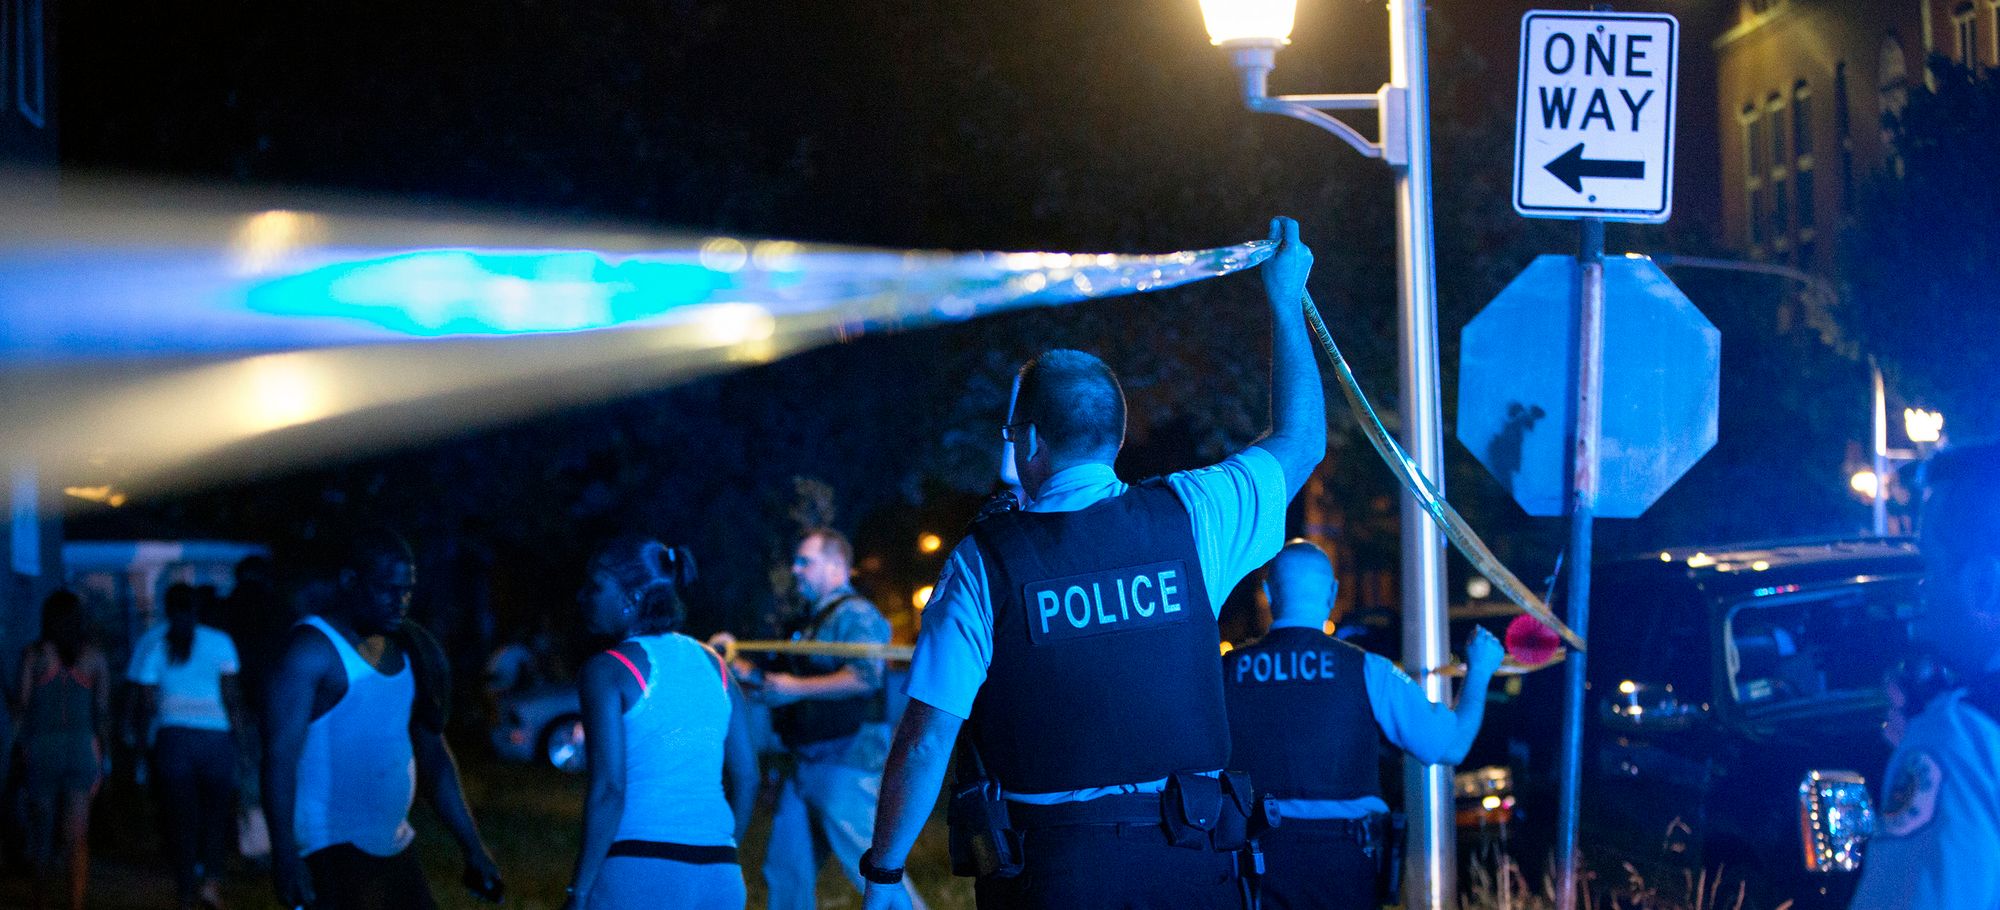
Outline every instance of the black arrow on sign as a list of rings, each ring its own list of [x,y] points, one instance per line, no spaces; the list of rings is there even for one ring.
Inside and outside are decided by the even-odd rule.
[[[1584,158],[1584,143],[1579,143],[1547,164],[1545,169],[1575,192],[1583,193],[1582,178],[1644,179],[1645,174],[1645,161],[1590,159]]]

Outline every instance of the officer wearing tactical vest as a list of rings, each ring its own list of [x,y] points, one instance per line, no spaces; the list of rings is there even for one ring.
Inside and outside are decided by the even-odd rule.
[[[1915,642],[1932,648],[1968,684],[1933,698],[1909,724],[1890,761],[1880,794],[1881,808],[1874,835],[1867,843],[1861,878],[1852,905],[1857,910],[1901,910],[1905,908],[2000,908],[2000,877],[1993,872],[1993,859],[2000,854],[2000,445],[1946,450],[1925,465],[1926,495],[1920,528],[1924,564],[1924,613],[1911,627]]]
[[[970,720],[952,803],[955,872],[980,873],[975,889],[981,908],[1217,908],[1241,906],[1230,840],[1241,840],[1248,784],[1230,788],[1219,774],[1229,761],[1215,612],[1236,583],[1281,547],[1286,505],[1324,453],[1324,402],[1299,307],[1312,258],[1291,219],[1277,219],[1271,233],[1280,248],[1261,269],[1274,320],[1273,422],[1270,434],[1217,465],[1127,487],[1111,470],[1126,430],[1123,393],[1108,366],[1088,353],[1048,351],[1022,367],[1002,435],[1028,504],[982,518],[952,553],[926,610],[907,689],[910,700],[892,746],[872,848],[862,861],[869,908],[905,907],[900,870],[932,806],[963,723]]]
[[[772,707],[772,726],[795,761],[779,789],[763,871],[772,910],[808,910],[816,905],[816,881],[828,853],[859,890],[858,861],[870,842],[875,813],[876,786],[886,754],[888,734],[883,711],[884,660],[877,658],[834,658],[818,656],[783,656],[768,674],[751,668],[744,682],[755,698]],[[791,571],[806,609],[784,629],[793,640],[888,645],[892,633],[886,618],[851,586],[852,549],[845,537],[830,528],[808,532],[795,550]]]
[[[1387,659],[1328,636],[1323,630],[1337,587],[1330,561],[1316,545],[1302,540],[1289,543],[1270,564],[1265,587],[1274,619],[1267,635],[1256,643],[1227,653],[1222,660],[1233,746],[1231,767],[1248,772],[1259,791],[1276,796],[1283,825],[1260,839],[1267,869],[1262,882],[1263,905],[1272,910],[1361,910],[1382,905],[1376,894],[1378,865],[1388,853],[1386,804],[1380,796],[1377,733],[1424,762],[1454,764],[1462,760],[1481,724],[1488,686],[1505,653],[1500,643],[1484,629],[1476,629],[1468,646],[1468,673],[1455,710],[1428,701],[1424,690]]]

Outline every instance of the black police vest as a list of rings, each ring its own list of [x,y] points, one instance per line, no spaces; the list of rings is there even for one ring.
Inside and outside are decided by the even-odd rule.
[[[883,694],[878,690],[867,694],[839,699],[808,699],[773,708],[771,714],[773,728],[785,746],[790,749],[855,735],[866,722],[883,720],[884,715]],[[801,678],[813,678],[831,675],[840,671],[847,662],[831,658],[803,655],[782,655],[777,662],[782,671]],[[858,596],[848,595],[816,611],[802,623],[786,630],[799,640],[812,641],[818,629],[836,610]]]
[[[1258,642],[1223,655],[1222,664],[1233,745],[1231,769],[1248,772],[1258,791],[1286,799],[1343,800],[1380,795],[1378,727],[1369,702],[1364,678],[1365,651],[1310,628],[1276,628]]]
[[[1161,481],[1151,481],[1075,512],[1005,512],[977,520],[972,533],[984,557],[993,615],[993,649],[988,674],[973,706],[972,735],[985,765],[1003,787],[1018,792],[1053,792],[1149,781],[1177,772],[1224,768],[1230,749],[1218,663],[1219,634],[1195,548],[1191,519],[1176,494]]]

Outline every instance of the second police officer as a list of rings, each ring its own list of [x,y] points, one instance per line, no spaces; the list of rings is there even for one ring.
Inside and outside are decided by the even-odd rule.
[[[943,780],[961,726],[970,721],[951,808],[955,838],[971,847],[954,857],[955,871],[980,873],[975,889],[981,908],[1220,908],[1240,906],[1235,856],[1228,852],[1224,802],[1235,796],[1219,775],[1230,759],[1215,615],[1232,587],[1282,546],[1286,506],[1323,455],[1325,402],[1299,307],[1312,258],[1289,218],[1272,223],[1278,251],[1261,269],[1274,321],[1271,433],[1217,465],[1127,487],[1112,470],[1126,430],[1123,393],[1107,365],[1089,354],[1056,349],[1031,360],[1019,373],[1003,436],[1029,501],[1025,509],[985,516],[951,554],[926,613],[911,671],[908,707],[896,733],[885,775],[873,845],[862,861],[869,908],[906,907],[900,872]]]
[[[1463,759],[1482,721],[1488,686],[1505,653],[1499,642],[1483,629],[1476,629],[1468,646],[1467,676],[1455,710],[1429,701],[1423,689],[1386,658],[1362,650],[1324,633],[1337,585],[1328,556],[1311,542],[1293,541],[1270,564],[1265,588],[1272,610],[1272,627],[1262,640],[1222,656],[1233,745],[1231,768],[1248,772],[1260,792],[1276,796],[1283,825],[1260,839],[1267,869],[1262,880],[1263,906],[1275,910],[1362,910],[1382,905],[1376,892],[1380,864],[1388,853],[1387,806],[1380,793],[1377,733],[1423,762],[1453,764]]]

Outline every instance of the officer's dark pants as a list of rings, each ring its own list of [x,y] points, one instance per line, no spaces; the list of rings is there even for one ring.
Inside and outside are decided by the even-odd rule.
[[[1376,862],[1364,854],[1362,846],[1350,833],[1311,830],[1308,826],[1289,821],[1260,838],[1267,866],[1262,889],[1264,910],[1371,910],[1376,907]]]
[[[983,910],[1011,910],[1015,908],[1062,910],[1239,910],[1243,905],[1235,874],[1235,856],[1171,846],[1158,823],[1148,824],[1084,825],[1032,829],[1023,833],[1023,872],[1010,879],[983,877],[975,885],[977,904]]]

